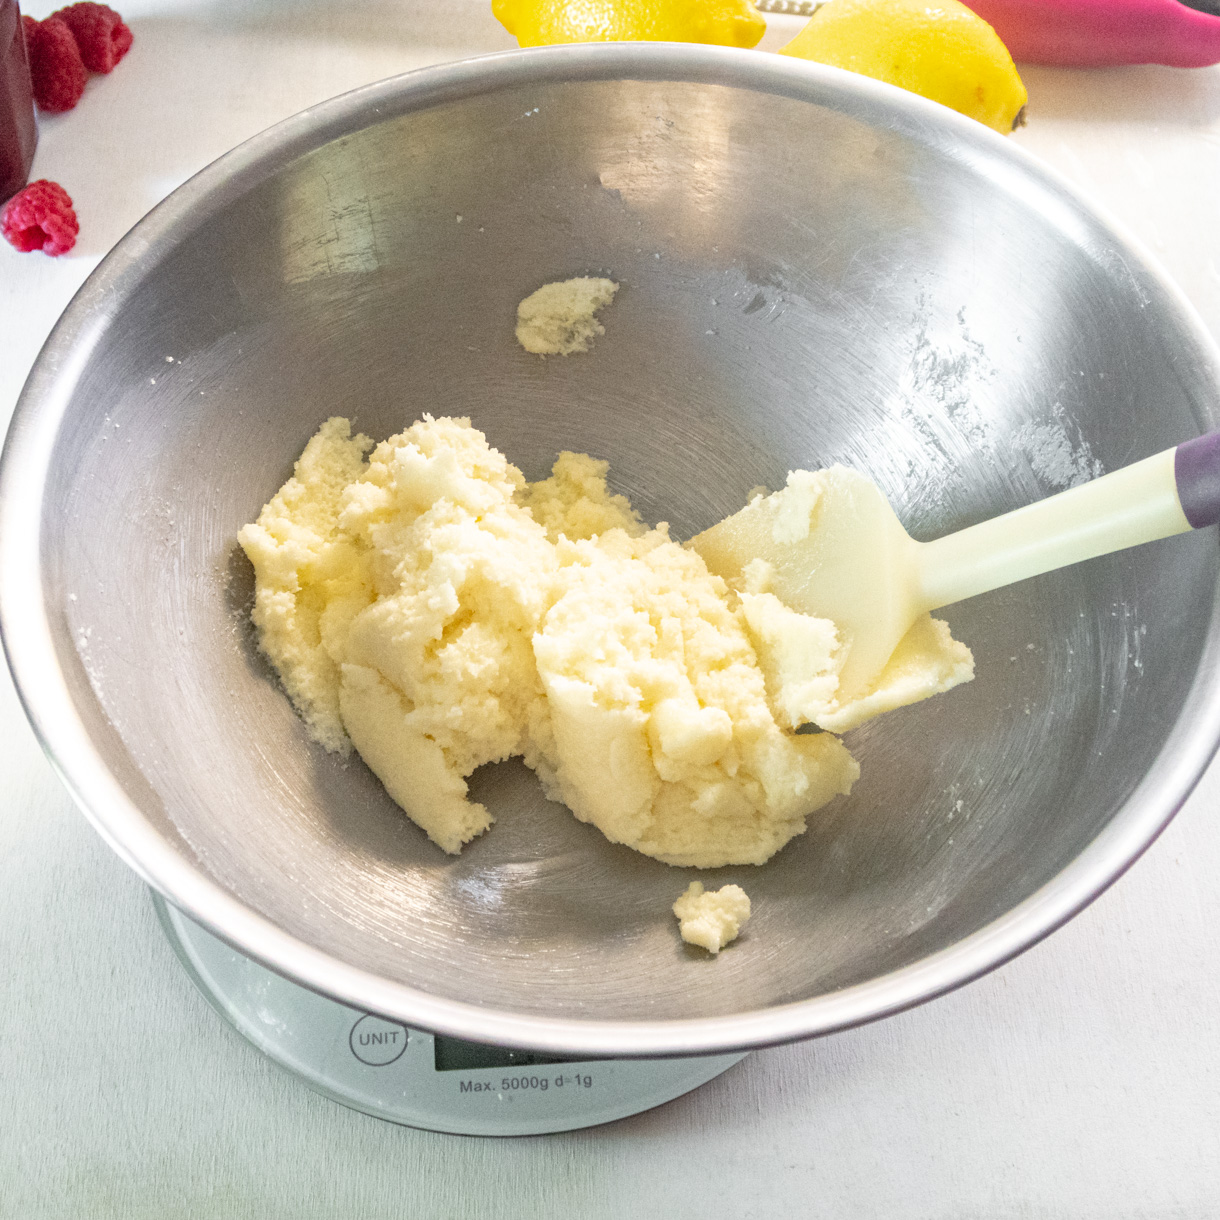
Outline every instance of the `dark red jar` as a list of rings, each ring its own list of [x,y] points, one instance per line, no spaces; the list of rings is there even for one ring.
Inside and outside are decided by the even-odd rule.
[[[0,203],[4,202],[25,185],[33,158],[37,137],[28,63],[21,19],[16,0],[0,0]]]

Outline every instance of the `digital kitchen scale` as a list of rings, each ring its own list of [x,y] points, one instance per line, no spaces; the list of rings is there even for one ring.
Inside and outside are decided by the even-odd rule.
[[[587,1127],[636,1114],[673,1099],[718,1076],[743,1058],[742,1054],[651,1060],[571,1060],[483,1045],[421,1031],[352,1008],[288,980],[240,954],[153,893],[157,915],[179,959],[212,1006],[255,1047],[317,1091],[345,1105],[378,1118],[440,1132],[490,1136],[544,1134]]]

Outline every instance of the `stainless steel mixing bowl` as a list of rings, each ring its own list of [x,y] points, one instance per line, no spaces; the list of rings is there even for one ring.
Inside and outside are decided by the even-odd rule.
[[[565,447],[609,458],[614,486],[684,538],[740,506],[754,484],[780,485],[790,468],[843,460],[877,478],[917,537],[955,529],[1217,427],[1217,355],[1188,306],[1131,244],[1040,165],[983,127],[886,85],[778,57],[710,48],[627,44],[546,49],[445,66],[375,85],[301,114],[224,157],[156,208],[97,269],[56,328],[23,392],[0,471],[0,610],[11,665],[30,716],[71,791],[111,845],[155,888],[247,954],[348,1003],[458,1036],[571,1053],[680,1053],[746,1047],[825,1032],[900,1009],[976,976],[1054,929],[1129,866],[1186,797],[1220,737],[1214,532],[1182,537],[1047,576],[952,609],[947,617],[978,658],[975,683],[851,733],[863,778],[769,865],[705,874],[746,885],[757,912],[745,938],[715,961],[679,942],[669,906],[692,877],[612,844],[552,803],[518,763],[478,772],[472,786],[500,820],[457,858],[444,857],[398,810],[359,761],[346,766],[311,743],[256,648],[247,617],[253,578],[234,536],[279,485],[320,420],[339,412],[383,438],[425,412],[467,414],[533,478]],[[515,303],[544,281],[603,272],[623,285],[593,352],[543,361],[514,343]]]

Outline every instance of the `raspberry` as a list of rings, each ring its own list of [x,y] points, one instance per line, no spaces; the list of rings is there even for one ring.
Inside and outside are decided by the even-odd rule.
[[[71,198],[59,184],[43,179],[29,184],[9,201],[0,214],[0,234],[20,252],[40,250],[51,256],[63,255],[73,248],[79,228]]]
[[[133,40],[132,32],[116,11],[101,3],[83,2],[73,4],[52,14],[67,25],[74,36],[84,64],[91,71],[104,74],[110,72],[129,50]]]
[[[34,98],[40,109],[49,112],[61,112],[73,109],[83,93],[88,75],[75,39],[67,25],[54,16],[39,22],[27,16],[23,18]]]

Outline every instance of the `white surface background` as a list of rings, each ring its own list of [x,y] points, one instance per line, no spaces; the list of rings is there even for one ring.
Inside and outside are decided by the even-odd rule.
[[[1220,1216],[1220,945],[1220,768],[1214,767],[1184,810],[1133,871],[1064,930],[1000,971],[946,998],[874,1026],[807,1044],[759,1052],[694,1094],[637,1118],[583,1133],[503,1141],[445,1136],[395,1127],[342,1109],[280,1073],[222,1024],[188,982],[156,926],[146,893],[73,808],[38,750],[5,673],[0,678],[0,1217],[261,1218],[774,1217],[1132,1220]],[[205,163],[274,121],[344,90],[415,66],[513,46],[484,1],[128,0],[135,48],[111,77],[94,77],[77,111],[45,120],[33,176],[59,180],[74,197],[83,228],[76,252],[57,261],[0,247],[0,423],[6,420],[40,344],[69,298],[103,253],[153,204]],[[1031,124],[1015,137],[1104,204],[1145,241],[1220,335],[1220,69],[1135,68],[1104,71],[1027,69]],[[781,46],[801,22],[773,17],[764,47]],[[56,5],[30,2],[25,11],[41,18]]]

